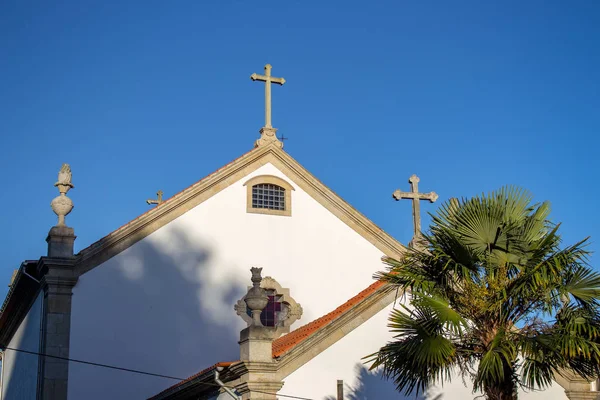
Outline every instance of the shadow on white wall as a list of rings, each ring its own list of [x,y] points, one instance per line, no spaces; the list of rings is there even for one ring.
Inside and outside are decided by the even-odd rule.
[[[346,384],[344,390],[345,393],[344,400],[380,400],[385,399],[408,400],[443,400],[443,394],[431,395],[427,393],[416,395],[417,394],[406,395],[396,390],[396,387],[392,380],[385,379],[380,372],[374,371],[369,371],[363,364],[356,364],[355,368],[358,379],[358,383],[354,388]],[[336,396],[329,396],[324,400],[336,400]]]
[[[206,277],[209,269],[218,267],[210,247],[201,241],[191,237],[182,230],[171,229],[168,234],[154,240],[143,240],[82,277],[74,289],[71,346],[71,357],[90,361],[185,378],[219,361],[233,361],[239,359],[239,331],[243,322],[234,312],[233,305],[245,293],[247,284],[241,284],[243,277],[250,283],[250,271],[246,277],[233,276],[216,284]],[[71,364],[69,374],[69,398],[102,399],[121,399],[146,398],[155,394],[178,381],[134,374],[78,364]]]

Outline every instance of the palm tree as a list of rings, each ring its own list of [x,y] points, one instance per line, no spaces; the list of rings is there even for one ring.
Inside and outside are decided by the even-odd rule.
[[[369,357],[373,369],[381,367],[385,377],[394,380],[398,390],[408,394],[425,390],[431,385],[449,381],[456,371],[473,382],[473,392],[481,392],[490,400],[517,399],[517,389],[542,389],[550,385],[555,375],[569,369],[590,380],[600,376],[600,275],[589,268],[586,239],[571,246],[561,246],[559,227],[548,220],[550,208],[548,203],[532,204],[531,194],[519,188],[506,187],[489,194],[459,201],[454,199],[442,205],[426,234],[398,260],[386,259],[388,270],[375,276],[404,291],[409,303],[391,311],[389,326],[395,339]]]

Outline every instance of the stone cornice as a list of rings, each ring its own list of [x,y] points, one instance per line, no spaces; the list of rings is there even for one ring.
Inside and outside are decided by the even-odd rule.
[[[70,295],[79,278],[79,273],[75,268],[76,262],[75,258],[64,258],[42,257],[38,262],[36,268],[40,277],[40,284],[47,292]]]
[[[77,260],[73,257],[66,258],[42,257],[37,261],[30,261],[23,263],[5,300],[0,318],[0,344],[6,345],[11,338],[37,297],[40,291],[44,290],[59,294],[70,294],[73,286],[77,283],[78,275],[74,268]]]
[[[0,316],[0,345],[6,347],[23,319],[35,301],[42,287],[35,275],[35,261],[29,261],[22,264],[16,276],[3,304]],[[25,271],[29,276],[25,275]]]

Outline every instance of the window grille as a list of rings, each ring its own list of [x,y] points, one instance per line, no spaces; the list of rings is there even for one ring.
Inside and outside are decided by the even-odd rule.
[[[252,187],[252,208],[256,208],[285,211],[285,189],[277,185],[264,183],[266,184],[257,184]]]

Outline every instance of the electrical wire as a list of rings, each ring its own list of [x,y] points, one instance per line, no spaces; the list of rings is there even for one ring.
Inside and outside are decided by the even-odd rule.
[[[28,354],[41,356],[63,360],[72,362],[100,367],[117,370],[135,373],[145,375],[164,378],[181,381],[185,379],[182,378],[159,374],[141,371],[127,368],[98,363],[86,361],[51,355],[25,350],[6,347],[4,349]]]
[[[127,368],[87,361],[52,355],[20,349],[17,349],[9,347],[4,347],[3,350],[8,350],[34,355],[58,359],[66,361],[110,369],[150,376],[182,381],[186,380],[188,378],[183,378],[149,372]],[[254,392],[299,400],[314,400],[314,399],[289,395],[252,390]],[[200,385],[212,386],[220,388],[221,386],[215,383],[205,382],[199,382]],[[228,388],[233,390],[237,389],[235,387],[225,386]]]

